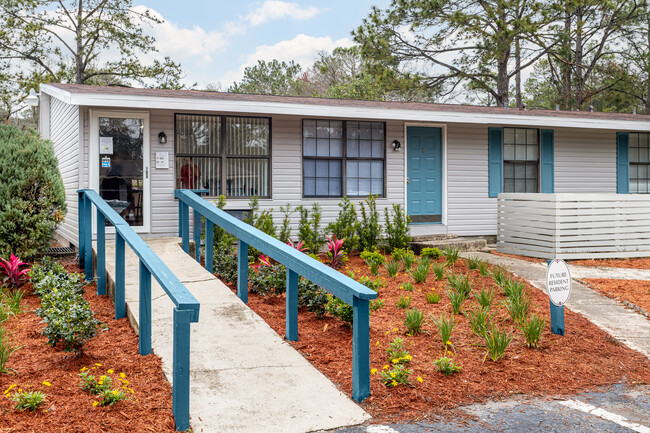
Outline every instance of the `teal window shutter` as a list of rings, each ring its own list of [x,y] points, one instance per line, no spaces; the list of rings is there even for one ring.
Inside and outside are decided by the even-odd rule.
[[[617,132],[617,194],[629,194],[629,133],[625,132]]]
[[[489,179],[489,197],[497,197],[503,190],[503,168],[502,134],[502,128],[498,127],[490,127],[488,130],[488,161],[489,165],[488,169]]]
[[[541,132],[541,153],[540,157],[541,165],[541,193],[554,193],[554,130],[543,129]]]

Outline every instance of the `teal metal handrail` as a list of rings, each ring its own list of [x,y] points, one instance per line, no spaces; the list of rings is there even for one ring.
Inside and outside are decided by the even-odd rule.
[[[248,302],[248,251],[249,245],[272,258],[287,267],[286,282],[286,339],[290,341],[298,341],[298,284],[300,275],[313,282],[353,307],[353,399],[360,402],[366,399],[370,394],[369,327],[369,300],[377,298],[377,293],[365,286],[284,243],[237,219],[198,196],[201,190],[175,190],[175,197],[179,199],[179,230],[182,240],[182,247],[189,255],[189,207],[193,207],[193,238],[196,250],[195,259],[200,262],[201,256],[201,217],[205,218],[205,268],[212,273],[213,259],[213,229],[215,223],[238,239],[238,271],[237,294],[243,302]]]
[[[92,205],[95,205],[97,214],[97,295],[106,295],[105,227],[107,219],[115,228],[116,237],[115,268],[115,319],[125,318],[125,242],[139,258],[139,355],[147,355],[151,353],[151,278],[152,274],[175,305],[173,319],[173,413],[177,430],[181,431],[189,429],[189,413],[190,323],[196,323],[199,319],[200,304],[195,298],[165,264],[135,232],[130,225],[101,198],[93,189],[78,190],[79,220],[79,266],[84,269],[86,280],[93,280],[92,245]]]

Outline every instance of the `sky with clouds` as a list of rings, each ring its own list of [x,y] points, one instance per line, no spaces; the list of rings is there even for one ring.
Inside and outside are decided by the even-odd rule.
[[[187,74],[185,81],[189,84],[197,83],[199,88],[204,88],[208,83],[221,85],[224,90],[242,78],[245,67],[255,65],[258,60],[294,60],[305,69],[312,64],[319,50],[331,51],[338,46],[350,46],[352,42],[351,31],[360,25],[369,14],[373,5],[383,9],[389,5],[390,0],[298,0],[292,1],[272,0],[250,1],[149,0],[148,4],[133,2],[136,9],[148,8],[165,21],[149,30],[157,40],[158,56],[169,56],[174,60],[181,63]]]

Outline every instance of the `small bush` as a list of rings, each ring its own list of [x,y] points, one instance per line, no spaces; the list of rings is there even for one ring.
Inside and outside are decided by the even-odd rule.
[[[484,337],[486,342],[487,352],[486,357],[488,354],[494,362],[497,362],[503,358],[505,354],[505,351],[512,340],[512,336],[505,331],[501,331],[497,326],[491,328],[486,332]]]
[[[456,324],[454,320],[454,316],[451,314],[448,320],[444,314],[440,316],[440,319],[432,319],[436,325],[439,331],[441,338],[442,343],[444,350],[448,350],[448,346],[452,346],[450,338],[452,332]]]
[[[393,258],[384,265],[388,274],[389,277],[395,277],[399,271],[401,267],[401,263]]]
[[[325,315],[326,310],[326,306],[328,302],[328,293],[323,289],[305,278],[301,278],[299,282],[299,307],[306,307],[311,312],[319,316]]]
[[[519,294],[521,295],[512,296],[508,298],[505,302],[505,306],[512,319],[515,323],[520,324],[524,323],[529,311],[530,307],[530,298],[524,293]]]
[[[0,256],[6,257],[11,253],[27,259],[48,248],[54,231],[59,223],[63,221],[66,209],[64,187],[58,168],[58,162],[50,142],[40,139],[37,132],[29,130],[24,131],[9,125],[0,125]]]
[[[503,287],[506,281],[507,277],[507,273],[501,268],[496,267],[492,269],[491,274],[492,277],[495,282],[498,286]]]
[[[387,355],[392,364],[404,364],[410,362],[413,358],[404,346],[405,340],[396,336],[390,344],[389,342],[389,347],[386,349]]]
[[[454,266],[459,257],[460,253],[460,249],[458,247],[452,246],[448,246],[450,247],[445,248],[444,252],[445,260],[448,266]]]
[[[213,268],[214,272],[227,282],[237,283],[238,271],[238,261],[234,246],[237,239],[222,228],[215,224],[213,231]],[[219,209],[223,209],[226,204],[226,196],[220,195],[216,204]]]
[[[410,272],[411,276],[416,283],[424,283],[427,279],[431,263],[427,258],[421,258],[418,262],[415,269]]]
[[[373,275],[378,275],[380,265],[384,264],[385,260],[384,256],[376,250],[371,251],[365,250],[360,255],[361,258],[365,260],[366,264],[369,266],[370,270]]]
[[[539,347],[539,342],[544,329],[546,324],[546,320],[534,313],[527,321],[523,322],[520,326],[523,332],[526,342],[527,347],[531,348],[535,348]]]
[[[490,275],[490,271],[489,264],[485,261],[481,260],[478,264],[477,268],[480,274],[480,275],[485,277]]]
[[[25,282],[29,277],[29,273],[30,269],[26,268],[20,269],[28,264],[23,262],[16,256],[12,253],[9,259],[7,260],[0,258],[0,264],[1,270],[5,275],[3,283],[9,286],[12,290],[16,290],[25,283]]]
[[[333,234],[331,238],[326,236],[328,249],[327,256],[330,260],[330,267],[334,269],[338,269],[345,261],[346,263],[348,259],[345,253],[344,247],[345,239],[339,239]]]
[[[269,265],[262,265],[257,268],[257,270],[249,269],[249,280],[252,293],[253,292],[259,293],[260,295],[273,294],[280,294],[286,292],[286,267],[280,264],[273,264]]]
[[[410,219],[403,208],[400,204],[392,204],[392,218],[388,208],[384,209],[386,228],[386,239],[389,251],[392,251],[397,248],[404,249],[408,248],[411,238],[409,234],[410,230],[409,227]]]
[[[416,307],[406,311],[405,316],[404,322],[408,330],[411,335],[416,335],[420,334],[421,330],[422,323],[424,318],[424,314]]]
[[[414,288],[411,282],[409,281],[406,282],[400,286],[401,289],[406,291],[413,292],[414,290]]]
[[[404,271],[409,271],[412,267],[412,266],[415,261],[415,255],[412,251],[408,250],[402,257],[402,259],[403,267]]]
[[[358,247],[358,237],[356,233],[358,221],[357,218],[357,213],[353,202],[350,201],[347,197],[343,197],[342,201],[339,204],[340,210],[337,218],[335,222],[331,223],[327,226],[327,231],[333,233],[338,239],[347,239],[343,247],[347,255]]]
[[[279,233],[278,238],[281,242],[286,243],[291,240],[291,231],[290,220],[292,212],[291,206],[288,202],[286,206],[281,206],[280,210],[283,215],[283,219],[281,228]]]
[[[361,221],[356,223],[356,231],[359,243],[358,248],[361,251],[374,251],[378,246],[378,241],[381,236],[382,228],[379,222],[379,214],[376,207],[376,195],[369,195],[365,201],[360,203],[361,209]]]
[[[318,203],[314,203],[312,207],[311,211],[303,206],[299,206],[295,209],[300,213],[299,230],[298,236],[300,241],[303,241],[306,248],[312,254],[318,254],[322,245],[324,244],[325,238],[320,226],[322,216],[322,212]]]
[[[353,307],[349,305],[343,301],[333,296],[328,294],[328,302],[326,306],[327,312],[333,316],[341,319],[345,323],[350,326],[352,325],[353,321]]]
[[[382,378],[383,383],[388,387],[396,387],[400,385],[406,385],[410,383],[408,379],[412,371],[406,368],[406,365],[402,364],[395,364],[392,368],[383,370],[380,374]]]
[[[401,295],[397,302],[396,306],[400,309],[406,309],[410,306],[411,302],[411,298],[408,296],[405,297]]]
[[[377,299],[373,301],[370,301],[369,306],[370,313],[371,312],[375,312],[381,308],[385,305],[385,301],[382,299]]]
[[[525,284],[521,281],[507,278],[502,286],[505,294],[508,298],[521,298],[524,294],[525,288]]]
[[[461,367],[456,365],[455,360],[447,357],[442,357],[434,361],[434,365],[438,366],[438,371],[445,375],[451,375],[457,372],[461,372]]]
[[[434,259],[440,258],[443,254],[443,253],[440,249],[436,248],[423,248],[420,253],[420,256],[423,257],[429,258],[433,260]]]
[[[426,302],[430,304],[435,304],[439,303],[441,299],[441,295],[435,291],[431,291],[427,293],[426,298]]]
[[[379,292],[380,287],[381,288],[386,286],[385,282],[381,279],[373,279],[369,277],[363,277],[359,278],[359,283],[360,283],[367,287],[376,292]]]
[[[16,404],[16,408],[21,411],[25,410],[29,410],[34,411],[42,406],[46,399],[46,395],[40,391],[32,391],[28,392],[19,390],[9,397]]]
[[[465,297],[469,296],[472,290],[471,282],[468,275],[457,275],[452,273],[447,275],[448,283],[451,288],[458,292],[463,293]]]

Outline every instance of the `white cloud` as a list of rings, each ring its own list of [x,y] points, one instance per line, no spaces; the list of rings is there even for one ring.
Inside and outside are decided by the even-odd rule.
[[[226,33],[230,35],[244,34],[248,27],[255,27],[267,22],[284,18],[290,18],[296,20],[303,20],[311,18],[322,12],[324,10],[313,6],[303,7],[296,3],[277,0],[266,0],[261,5],[245,16],[240,17],[238,21],[226,22]]]
[[[226,73],[219,81],[229,84],[240,80],[243,76],[245,68],[256,65],[259,60],[269,61],[274,59],[287,62],[293,60],[301,65],[305,69],[311,66],[315,60],[318,52],[323,51],[331,52],[338,47],[349,47],[354,44],[350,39],[346,38],[335,40],[328,36],[324,37],[314,37],[303,34],[300,34],[292,39],[281,41],[272,45],[262,45],[257,47],[253,53],[244,56],[243,62],[237,70],[232,70]]]

